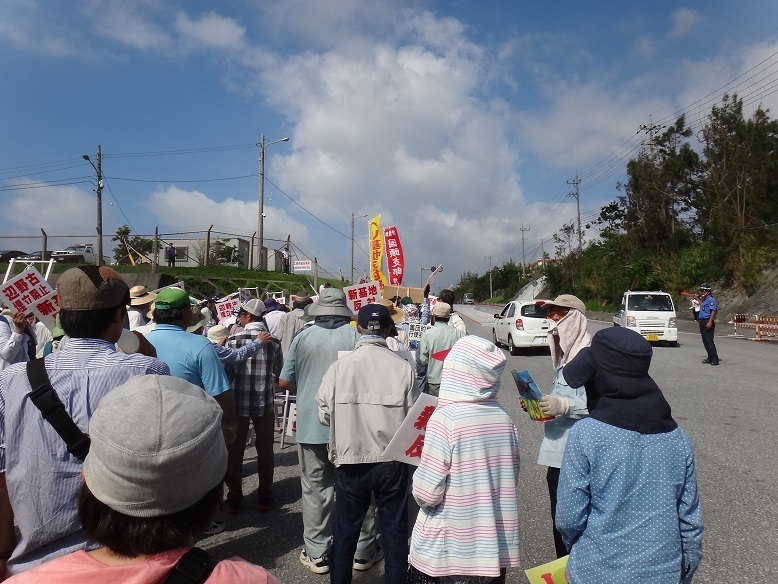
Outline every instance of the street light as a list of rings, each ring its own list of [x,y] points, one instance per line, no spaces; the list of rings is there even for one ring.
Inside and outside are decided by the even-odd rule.
[[[94,169],[96,173],[97,182],[95,191],[97,196],[97,234],[98,238],[97,249],[96,265],[100,266],[103,259],[102,223],[102,193],[103,183],[101,167],[101,146],[98,144],[96,156],[97,166],[92,162],[88,154],[83,154],[82,158],[89,162]]]
[[[355,215],[352,211],[351,226],[351,262],[350,283],[353,284],[354,282],[354,236],[355,220]],[[356,218],[364,218],[368,217],[367,213],[366,215],[362,215]]]
[[[261,142],[256,145],[260,146],[259,173],[259,199],[258,222],[258,268],[264,269],[263,253],[264,241],[263,227],[264,221],[264,173],[265,153],[268,146],[280,142],[285,142],[289,141],[288,136],[265,144],[265,134],[261,134]]]

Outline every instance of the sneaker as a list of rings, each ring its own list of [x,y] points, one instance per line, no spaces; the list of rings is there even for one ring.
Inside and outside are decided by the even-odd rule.
[[[703,360],[700,362],[703,364],[710,364],[711,362],[711,360],[707,358]]]
[[[209,536],[217,534],[223,532],[225,529],[225,525],[223,521],[213,521],[203,532],[203,536]]]
[[[305,549],[303,549],[300,554],[300,562],[307,567],[311,571],[317,574],[325,574],[330,572],[328,559],[325,555],[319,558],[313,558],[309,557]]]
[[[366,571],[373,567],[374,565],[382,560],[384,556],[382,548],[377,546],[372,556],[368,558],[360,559],[362,558],[354,558],[352,568],[356,571]]]
[[[260,512],[266,512],[270,511],[273,505],[273,498],[259,498],[258,503],[256,509]]]
[[[719,361],[712,361],[709,363],[713,366],[717,366],[719,365]]]

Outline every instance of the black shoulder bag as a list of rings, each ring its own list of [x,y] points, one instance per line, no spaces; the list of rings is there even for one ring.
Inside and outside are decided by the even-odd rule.
[[[210,576],[216,565],[211,556],[201,548],[193,547],[180,558],[174,569],[164,581],[164,584],[203,584]]]
[[[90,438],[78,427],[65,409],[63,404],[53,389],[45,367],[44,358],[29,360],[26,370],[32,390],[28,395],[33,404],[40,410],[44,418],[65,442],[69,453],[82,461],[90,450]]]

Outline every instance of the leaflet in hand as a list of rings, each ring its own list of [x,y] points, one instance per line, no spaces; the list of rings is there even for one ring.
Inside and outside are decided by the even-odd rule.
[[[535,382],[527,370],[523,370],[519,372],[512,370],[512,374],[520,395],[520,397],[523,401],[527,412],[532,420],[544,422],[555,419],[554,417],[543,413],[539,405],[539,401],[542,395]]]

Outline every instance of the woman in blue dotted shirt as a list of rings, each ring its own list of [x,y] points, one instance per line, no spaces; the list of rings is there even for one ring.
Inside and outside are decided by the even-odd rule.
[[[562,371],[570,387],[585,385],[590,416],[574,424],[568,439],[559,479],[556,524],[570,550],[567,572],[570,584],[606,583],[655,584],[689,584],[702,556],[702,519],[697,487],[693,448],[687,436],[671,416],[671,410],[660,389],[648,374],[652,353],[651,345],[640,335],[626,328],[618,327],[603,330],[594,335],[591,346],[582,350]]]

